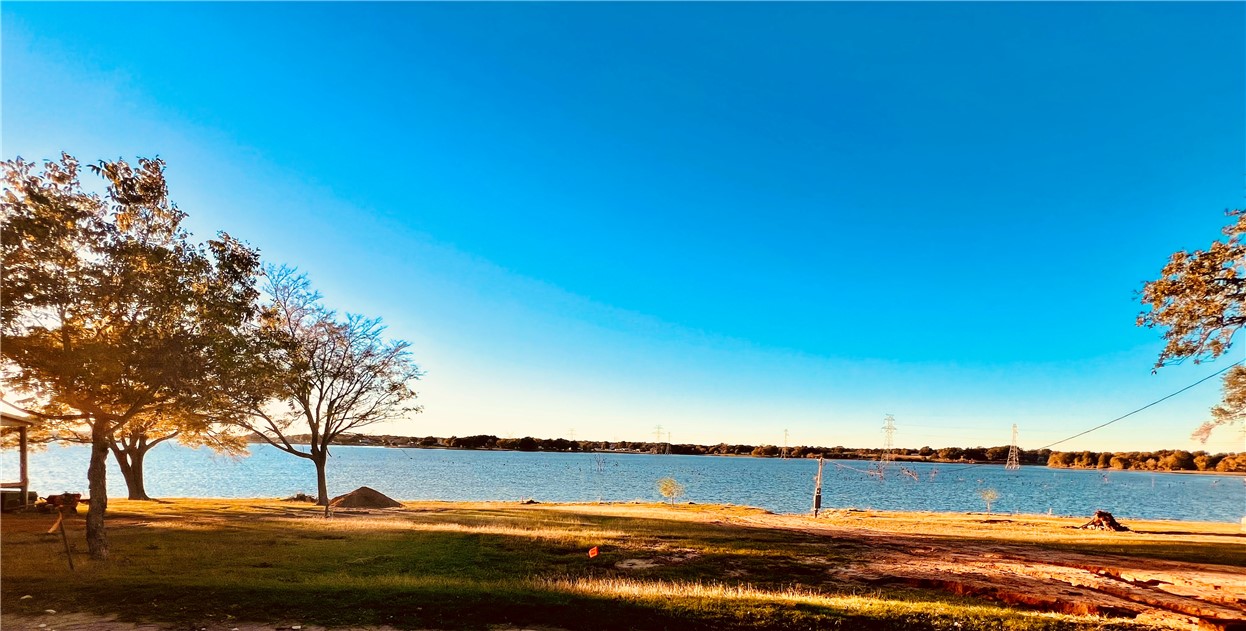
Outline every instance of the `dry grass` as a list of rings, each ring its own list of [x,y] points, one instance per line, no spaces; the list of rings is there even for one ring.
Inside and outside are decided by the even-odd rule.
[[[643,581],[623,578],[603,579],[582,579],[544,579],[536,581],[539,588],[570,593],[645,601],[668,599],[711,599],[717,601],[748,603],[779,603],[795,605],[808,605],[867,616],[884,612],[893,614],[935,616],[946,615],[950,612],[969,618],[987,618],[1017,615],[1038,619],[1062,621],[1073,623],[1084,622],[1086,618],[1041,612],[1016,612],[1000,606],[961,604],[951,608],[948,603],[888,598],[880,589],[858,594],[829,594],[798,586],[778,589],[763,589],[747,584],[735,584],[668,581]],[[1102,618],[1101,622],[1111,622],[1110,618]],[[1114,622],[1128,624],[1127,619]]]
[[[46,535],[48,515],[17,515],[3,519],[2,603],[7,611],[82,610],[188,625],[245,620],[278,620],[297,610],[301,621],[329,626],[390,625],[415,628],[461,629],[501,624],[548,625],[570,629],[678,628],[685,629],[1130,629],[1147,627],[1125,620],[1020,610],[982,599],[900,584],[844,583],[838,576],[873,559],[871,547],[818,529],[932,537],[949,542],[992,540],[1027,546],[1084,544],[1117,545],[1124,539],[1066,529],[1070,521],[1007,517],[1008,523],[982,524],[984,516],[843,513],[817,520],[740,507],[645,504],[519,505],[512,503],[413,502],[400,509],[338,512],[327,520],[318,506],[269,500],[174,500],[162,503],[113,501],[109,517],[114,559],[97,564],[78,554],[78,573],[66,573],[57,538]],[[1192,535],[1136,534],[1136,539],[1170,536],[1175,544],[1192,538],[1226,548],[1220,526],[1186,524]],[[82,551],[80,516],[69,524],[77,548]],[[586,551],[599,545],[602,555],[589,559]]]

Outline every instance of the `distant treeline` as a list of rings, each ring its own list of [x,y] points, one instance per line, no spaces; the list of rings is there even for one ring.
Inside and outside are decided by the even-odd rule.
[[[408,447],[564,452],[603,452],[770,457],[784,456],[784,448],[776,445],[721,444],[709,445],[622,441],[569,440],[564,438],[544,439],[531,437],[515,438],[500,438],[494,435],[453,436],[449,438],[351,434],[339,437],[338,444]],[[1009,445],[990,447],[900,448],[892,450],[898,460],[942,462],[1004,462],[1008,457]],[[818,458],[878,460],[885,451],[879,448],[819,447],[801,445],[786,448],[786,456],[792,458]],[[1048,462],[1051,450],[1018,451],[1021,464],[1042,465]]]
[[[772,457],[783,457],[784,448],[773,445],[726,444],[706,445],[645,442],[524,438],[500,438],[494,435],[453,436],[448,438],[353,434],[343,434],[337,441],[343,445],[400,447],[561,452],[595,452]],[[1054,452],[1050,449],[1026,450],[1018,448],[1018,457],[1021,464],[1042,465],[1058,468],[1074,468],[1164,471],[1246,472],[1246,452],[1238,454],[1209,454],[1204,451],[1164,450],[1153,452]],[[923,462],[1005,463],[1011,447],[1004,445],[991,447],[895,448],[893,454],[897,460]],[[786,448],[786,457],[879,460],[885,450],[879,448],[865,448],[795,446]],[[294,436],[292,442],[306,440],[305,436]]]
[[[1063,468],[1130,470],[1155,471],[1186,471],[1240,473],[1246,472],[1246,453],[1232,454],[1210,454],[1204,451],[1163,450],[1152,452],[1052,452],[1047,461],[1048,467]]]

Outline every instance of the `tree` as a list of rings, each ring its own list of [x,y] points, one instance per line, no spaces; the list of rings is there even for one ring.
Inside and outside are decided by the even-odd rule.
[[[464,449],[492,449],[497,445],[498,437],[491,435],[474,435],[469,437],[453,438],[448,441],[448,446]]]
[[[197,416],[176,415],[171,409],[138,414],[108,437],[108,445],[127,488],[127,500],[149,501],[153,499],[146,492],[144,463],[147,453],[158,444],[171,440],[188,447],[207,446],[221,453],[237,456],[247,453],[245,437],[231,434]],[[53,422],[37,426],[42,430],[31,437],[30,442],[34,444],[51,442],[91,444],[91,429],[89,424],[53,419]],[[56,431],[55,437],[49,429]]]
[[[109,448],[127,485],[128,500],[150,500],[145,487],[144,464],[147,453],[155,446],[171,439],[189,447],[207,446],[219,452],[234,455],[241,455],[247,452],[245,437],[222,431],[214,424],[204,422],[203,416],[179,415],[169,411],[156,411],[133,418],[129,423],[109,437]]]
[[[1006,460],[1010,451],[1010,446],[995,446],[997,447],[988,448],[985,453],[985,460],[994,461]]]
[[[992,504],[999,499],[1000,495],[998,491],[992,488],[986,488],[981,490],[977,493],[984,502],[985,502],[988,516],[989,514],[990,516]]]
[[[1222,402],[1211,409],[1211,420],[1204,423],[1192,433],[1192,437],[1205,443],[1214,429],[1219,426],[1237,424],[1246,420],[1246,366],[1238,365],[1230,369],[1226,374],[1223,381],[1223,397]]]
[[[1227,472],[1231,473],[1246,472],[1246,454],[1238,454],[1236,455],[1227,455],[1219,461],[1215,468],[1216,472]]]
[[[979,447],[973,447],[964,449],[961,457],[967,460],[978,461],[982,461],[987,459],[986,453],[986,449]]]
[[[1052,452],[1049,457],[1047,463],[1047,467],[1058,468],[1068,468],[1074,466],[1074,461],[1076,454],[1069,452]]]
[[[1190,358],[1196,363],[1217,358],[1227,352],[1237,331],[1246,325],[1246,209],[1226,211],[1232,222],[1221,231],[1227,238],[1223,241],[1214,241],[1208,249],[1191,252],[1179,251],[1171,256],[1158,279],[1144,283],[1140,298],[1148,310],[1139,314],[1136,324],[1150,328],[1163,327],[1166,343],[1157,360],[1155,369]],[[1213,409],[1211,420],[1196,430],[1192,436],[1205,441],[1216,426],[1236,424],[1246,418],[1246,370],[1238,366],[1224,376],[1225,401]]]
[[[657,489],[662,496],[670,500],[672,504],[680,497],[684,494],[685,487],[673,478],[668,477],[657,480]]]
[[[1192,470],[1196,468],[1194,461],[1194,457],[1190,452],[1182,450],[1176,450],[1160,458],[1158,465],[1160,469],[1173,471]]]
[[[255,311],[254,279],[259,269],[257,252],[223,233],[203,246],[193,245],[181,224],[186,215],[169,201],[162,160],[139,159],[137,168],[124,161],[102,162],[90,168],[106,182],[105,198],[82,190],[79,161],[64,153],[59,162],[46,161],[42,173],[20,158],[4,163],[2,246],[5,266],[0,314],[6,393],[24,397],[17,401],[26,411],[53,423],[83,428],[91,443],[88,478],[87,544],[93,559],[109,556],[104,521],[107,504],[105,459],[116,441],[141,431],[142,422],[165,418],[201,428],[204,416],[196,413],[215,396],[223,350]]]
[[[1202,453],[1194,457],[1195,466],[1198,471],[1213,471],[1219,463],[1226,455],[1220,454],[1213,455]]]
[[[246,385],[232,395],[232,413],[223,419],[255,434],[272,446],[312,462],[316,470],[319,505],[328,505],[326,470],[330,447],[341,434],[420,411],[419,407],[408,404],[418,396],[409,385],[422,374],[408,352],[409,342],[385,339],[381,321],[351,314],[341,317],[321,304],[321,295],[311,289],[309,279],[292,268],[268,266],[264,277],[267,303],[247,349],[239,355],[247,359],[235,362],[231,382]],[[307,450],[300,449],[291,441],[296,432],[309,431]]]
[[[780,448],[773,445],[756,446],[751,452],[751,455],[755,457],[773,457],[780,454]]]

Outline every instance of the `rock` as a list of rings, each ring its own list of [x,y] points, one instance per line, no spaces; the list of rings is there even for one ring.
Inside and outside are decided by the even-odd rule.
[[[365,486],[346,494],[333,498],[328,505],[333,508],[379,508],[402,507],[400,503],[377,491]]]

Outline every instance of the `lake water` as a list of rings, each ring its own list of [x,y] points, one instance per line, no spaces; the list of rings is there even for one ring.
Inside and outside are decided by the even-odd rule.
[[[672,476],[687,488],[681,501],[757,506],[785,514],[810,511],[816,460],[702,456],[437,450],[369,447],[335,447],[328,465],[329,491],[336,495],[366,485],[400,500],[480,500],[597,501],[661,500],[655,480]],[[931,511],[983,511],[986,507],[977,492],[989,486],[1000,493],[992,512],[1048,513],[1089,517],[1096,509],[1108,510],[1118,517],[1237,522],[1246,514],[1246,476],[1051,469],[1031,466],[1008,472],[1000,465],[905,464],[919,479],[912,479],[893,464],[883,479],[863,473],[874,463],[859,461],[827,461],[824,471],[823,507]],[[314,465],[266,445],[252,445],[250,457],[235,459],[164,443],[151,450],[146,463],[148,493],[153,497],[286,497],[299,492],[315,493]],[[56,447],[30,454],[31,488],[42,495],[68,491],[85,493],[89,448],[80,446]],[[0,475],[5,481],[17,479],[16,453],[6,450],[0,458]],[[109,492],[111,497],[125,497],[125,485],[110,455]]]

